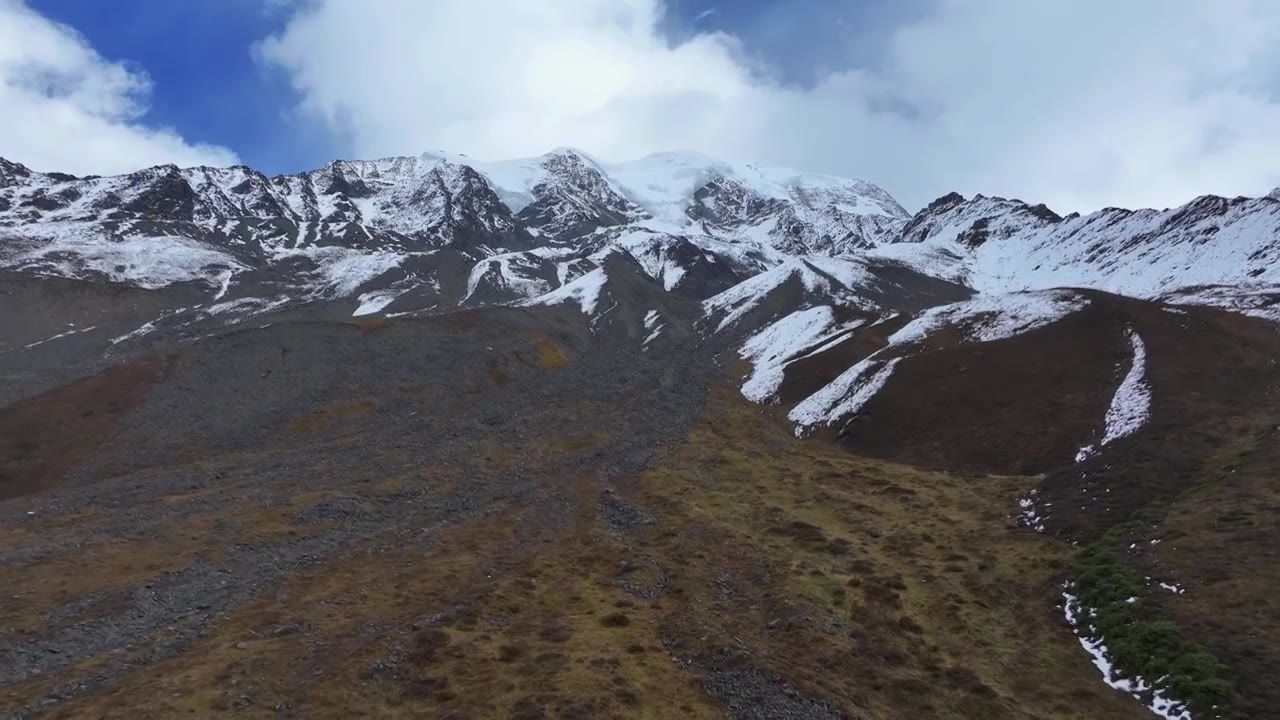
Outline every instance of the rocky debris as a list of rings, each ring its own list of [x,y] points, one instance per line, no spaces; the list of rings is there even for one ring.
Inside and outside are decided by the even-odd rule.
[[[844,720],[846,715],[827,702],[804,696],[777,676],[769,676],[756,669],[747,666],[710,670],[706,673],[703,685],[707,692],[721,700],[734,720],[773,720],[793,718],[797,720]]]
[[[19,715],[78,697],[129,670],[153,664],[192,645],[221,617],[308,568],[350,557],[430,543],[437,533],[503,506],[527,507],[550,527],[569,515],[568,500],[550,481],[594,471],[602,478],[624,477],[644,466],[654,449],[681,438],[701,407],[709,363],[689,360],[686,373],[671,378],[665,358],[645,356],[638,345],[591,332],[585,318],[565,319],[559,312],[497,309],[463,330],[455,317],[393,322],[369,335],[336,322],[272,323],[267,328],[201,340],[185,347],[181,368],[154,388],[146,403],[125,415],[115,439],[53,488],[0,505],[0,523],[30,528],[95,507],[93,518],[0,553],[0,563],[29,562],[95,543],[147,538],[194,517],[222,516],[205,537],[223,551],[153,576],[124,592],[89,594],[46,609],[44,630],[0,638],[0,685],[73,672],[78,678],[46,697],[23,699]],[[499,436],[518,447],[536,437],[553,438],[577,426],[610,439],[559,460],[495,471],[477,445]],[[513,364],[509,383],[499,386],[472,357],[530,353],[529,337],[543,337],[553,327],[567,346],[598,345],[565,370]],[[598,507],[605,525],[622,533],[655,520],[602,485]],[[416,478],[427,468],[452,468],[468,481],[446,490],[409,481],[396,489],[383,489],[369,479]],[[300,532],[255,535],[252,518],[266,510]],[[257,631],[265,637],[306,632],[306,618],[294,618]],[[72,671],[77,663],[102,656],[112,658],[84,675]],[[354,387],[377,399],[366,404],[343,396]],[[284,511],[298,493],[321,497]],[[218,461],[189,465],[193,453]],[[612,411],[582,414],[583,403]],[[325,470],[313,470],[322,455]]]
[[[628,501],[620,497],[613,489],[606,488],[601,497],[599,505],[601,516],[612,532],[623,533],[644,525],[652,524],[656,521],[654,517],[637,508]]]
[[[323,500],[301,512],[295,513],[292,519],[295,524],[308,525],[330,522],[359,520],[368,517],[369,513],[357,499],[348,497],[337,497]]]
[[[638,598],[649,600],[655,600],[664,595],[667,590],[669,579],[667,574],[662,567],[650,562],[639,562],[624,560],[618,568],[619,577],[616,583],[625,591]]]

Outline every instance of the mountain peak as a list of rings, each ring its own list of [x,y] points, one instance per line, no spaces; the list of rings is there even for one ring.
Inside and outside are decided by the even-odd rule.
[[[31,176],[32,171],[24,165],[16,162],[10,161],[0,156],[0,187],[6,187],[17,183]]]

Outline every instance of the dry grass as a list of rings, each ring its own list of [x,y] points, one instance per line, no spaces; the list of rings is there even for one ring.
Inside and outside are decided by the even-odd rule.
[[[0,500],[40,491],[60,482],[66,474],[86,460],[115,432],[120,418],[142,401],[153,385],[166,377],[176,358],[172,356],[148,355],[0,409]]]
[[[360,330],[361,333],[367,335],[375,333],[386,327],[390,323],[385,317],[366,317],[348,321],[348,324]]]
[[[356,419],[370,416],[377,411],[378,406],[375,401],[368,399],[362,399],[335,403],[321,410],[298,416],[288,423],[291,431],[301,433],[313,433],[323,431],[336,422],[346,419]]]
[[[711,413],[670,460],[641,478],[650,502],[663,507],[662,518],[685,512],[688,536],[671,538],[674,567],[707,573],[706,584],[732,587],[739,611],[727,612],[722,597],[703,597],[682,620],[698,625],[713,646],[728,637],[740,639],[753,661],[813,691],[836,697],[857,717],[1043,717],[1050,718],[1143,717],[1138,705],[1105,687],[1054,609],[1060,572],[1071,549],[1014,527],[1010,517],[1018,498],[1036,479],[928,472],[848,455],[824,440],[796,443],[785,428],[726,390],[711,405]]]
[[[726,389],[714,392],[703,417],[686,439],[637,476],[613,479],[619,496],[658,520],[620,535],[600,520],[601,482],[589,465],[572,474],[545,474],[549,500],[535,505],[495,504],[476,520],[449,526],[428,540],[310,568],[227,614],[187,652],[122,676],[107,686],[56,708],[51,717],[201,717],[233,712],[247,716],[489,718],[724,717],[723,707],[702,689],[705,668],[748,665],[778,675],[804,694],[822,698],[861,718],[1142,718],[1146,711],[1105,687],[1053,609],[1056,575],[1070,549],[1012,527],[1008,515],[1033,478],[953,475],[854,457],[827,440],[796,442],[784,425]],[[536,474],[547,462],[586,452],[606,438],[590,435],[539,438],[500,454],[477,443],[477,455]],[[243,514],[242,536],[263,542],[292,531],[287,515],[320,499],[306,493],[279,507]],[[464,474],[422,469],[446,491],[472,481]],[[414,478],[376,478],[362,492],[393,492]],[[33,694],[90,667],[95,661],[18,691]],[[124,558],[103,556],[100,571],[108,575]]]
[[[569,363],[569,358],[557,344],[548,338],[542,336],[538,336],[531,339],[538,361],[543,369],[558,369],[566,367]]]
[[[4,567],[5,602],[0,607],[0,634],[48,629],[44,616],[50,609],[91,594],[127,593],[158,575],[184,566],[200,555],[214,550],[207,544],[207,536],[218,519],[207,516],[187,519],[160,527],[153,536],[142,539],[105,539],[84,545],[68,547],[38,560]],[[0,546],[8,548],[20,545],[5,533],[0,540]],[[88,608],[84,613],[91,614],[102,609]],[[78,618],[70,618],[65,622],[75,622]]]

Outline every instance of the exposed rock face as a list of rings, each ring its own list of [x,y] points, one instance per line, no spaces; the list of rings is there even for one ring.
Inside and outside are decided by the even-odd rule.
[[[205,286],[210,302],[233,319],[262,307],[350,297],[360,312],[428,310],[513,302],[550,292],[595,269],[610,252],[627,252],[667,291],[703,299],[796,257],[870,258],[984,292],[1085,286],[1138,297],[1176,297],[1270,313],[1262,299],[1280,282],[1280,201],[1274,197],[1230,199],[1206,196],[1174,210],[1108,210],[1063,218],[1045,206],[997,197],[945,195],[911,217],[884,190],[863,181],[723,162],[691,153],[661,153],[630,163],[606,163],[569,148],[536,158],[493,163],[444,154],[333,162],[310,172],[270,177],[246,167],[181,169],[167,164],[116,177],[82,177],[33,171],[17,163],[0,160],[0,266],[26,273],[118,282],[148,289],[193,282]],[[466,272],[440,272],[461,263]]]

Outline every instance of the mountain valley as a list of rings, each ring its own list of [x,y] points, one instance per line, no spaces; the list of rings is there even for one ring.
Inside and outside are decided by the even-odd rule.
[[[79,177],[0,163],[0,586],[0,712],[9,717],[196,717],[669,718],[1280,718],[1280,576],[1275,569],[1280,527],[1280,197],[1194,199],[1182,207],[1066,214],[1015,199],[948,194],[913,214],[873,183],[669,152],[617,164],[566,147],[536,158],[488,163],[449,153],[332,163],[311,172],[270,177],[249,168],[157,167],[118,177]]]

